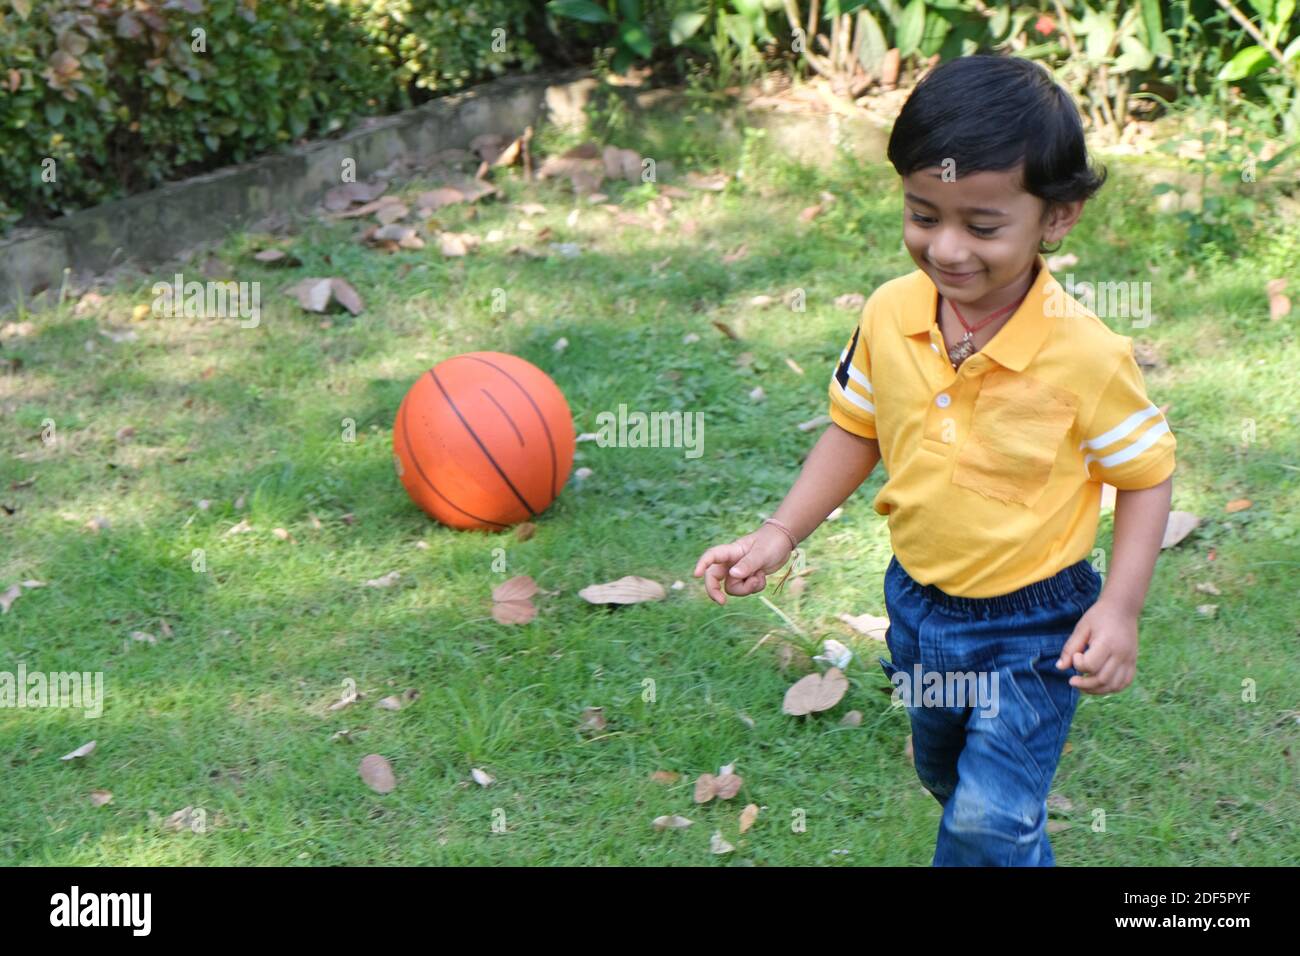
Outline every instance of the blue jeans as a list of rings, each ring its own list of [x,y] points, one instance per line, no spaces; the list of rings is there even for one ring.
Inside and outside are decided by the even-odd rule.
[[[1057,670],[1056,662],[1077,621],[1098,597],[1101,577],[1085,560],[1009,594],[986,598],[959,598],[912,579],[894,557],[883,578],[888,622],[886,641],[893,662],[879,661],[907,708],[911,725],[915,770],[922,783],[943,808],[932,866],[1053,866],[1055,861],[1046,832],[1046,800],[1080,694],[1067,681],[1078,672],[1073,667]]]

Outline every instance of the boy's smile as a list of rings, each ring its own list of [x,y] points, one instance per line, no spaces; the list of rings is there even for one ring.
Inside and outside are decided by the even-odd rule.
[[[944,297],[960,304],[975,315],[991,312],[1014,301],[1026,291],[1041,241],[1055,242],[1064,236],[1082,212],[1082,202],[1050,206],[1021,187],[1022,165],[1001,171],[981,171],[945,181],[940,166],[919,170],[902,178],[904,193],[904,242],[916,265],[930,277]]]

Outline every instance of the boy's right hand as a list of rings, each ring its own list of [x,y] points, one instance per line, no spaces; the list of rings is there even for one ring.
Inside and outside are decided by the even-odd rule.
[[[763,525],[758,530],[727,544],[712,547],[701,556],[694,570],[694,577],[704,576],[706,591],[710,598],[721,605],[725,605],[726,599],[722,589],[734,596],[746,596],[762,590],[766,587],[766,574],[780,569],[793,551],[789,537],[772,525]]]

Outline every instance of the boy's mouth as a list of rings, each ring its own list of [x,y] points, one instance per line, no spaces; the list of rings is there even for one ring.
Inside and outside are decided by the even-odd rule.
[[[953,284],[962,284],[974,278],[978,273],[978,271],[959,272],[951,272],[934,266],[935,270],[938,274],[946,283]]]

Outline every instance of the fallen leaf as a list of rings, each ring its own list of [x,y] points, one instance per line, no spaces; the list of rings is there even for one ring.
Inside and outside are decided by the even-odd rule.
[[[684,829],[692,825],[693,821],[678,815],[660,816],[653,820],[652,825],[656,831],[663,831],[669,829]]]
[[[681,776],[679,773],[668,771],[659,770],[651,773],[649,779],[654,782],[665,785],[672,785],[678,782]]]
[[[1191,513],[1183,511],[1170,511],[1161,545],[1161,549],[1172,547],[1184,540],[1200,523],[1200,518]]]
[[[328,278],[304,278],[285,292],[290,295],[295,297],[303,309],[312,312],[321,313],[325,311],[330,301],[332,294],[332,280]]]
[[[844,716],[840,722],[842,726],[847,726],[854,727],[861,726],[863,719],[863,715],[861,711],[855,710],[851,710]]]
[[[592,604],[631,604],[654,600],[660,600],[666,597],[666,592],[662,585],[655,581],[634,575],[629,575],[608,583],[588,586],[578,592],[580,597]]]
[[[377,578],[365,581],[362,586],[376,588],[386,588],[392,586],[400,580],[400,572],[396,571],[392,571]]]
[[[473,779],[481,786],[486,787],[495,782],[495,778],[486,772],[479,768],[472,768],[471,773]]]
[[[8,613],[12,605],[22,594],[22,589],[18,584],[14,584],[2,593],[0,593],[0,613]]]
[[[292,541],[294,540],[291,534],[285,529],[280,527],[272,528],[272,534],[279,539],[283,541]]]
[[[710,849],[712,853],[720,855],[734,851],[734,847],[729,843],[723,839],[720,831],[715,831],[710,840]]]
[[[752,803],[744,807],[740,814],[739,823],[739,832],[742,834],[749,830],[759,815],[760,809],[757,805]]]
[[[397,696],[389,696],[378,701],[377,706],[383,709],[391,711],[399,711],[402,706],[401,698]]]
[[[721,261],[725,264],[732,264],[744,258],[748,255],[748,251],[747,244],[742,244],[734,250],[721,256]]]
[[[864,307],[866,299],[864,295],[860,293],[855,292],[841,295],[834,300],[836,306],[842,309],[853,311],[861,310]]]
[[[225,532],[225,536],[235,535],[248,532],[252,530],[252,526],[247,519],[243,519]]]
[[[96,740],[91,740],[69,753],[59,758],[63,761],[70,761],[83,758],[87,756],[95,750],[96,746]]]
[[[888,629],[889,621],[887,617],[864,614],[854,616],[842,613],[837,618],[847,624],[858,633],[881,642],[885,642],[885,634]]]
[[[1248,509],[1252,506],[1252,500],[1243,498],[1241,499],[1235,499],[1226,503],[1225,510],[1229,513],[1236,513]]]
[[[362,758],[359,767],[359,772],[362,779],[373,791],[385,795],[395,789],[396,781],[390,763],[383,757],[376,754],[369,754]]]
[[[730,177],[723,173],[702,174],[694,171],[689,171],[685,178],[688,185],[694,189],[717,192],[725,189]]]
[[[906,739],[904,749],[904,755],[908,762],[914,764],[914,757],[913,738],[911,734],[909,734]]]
[[[130,635],[132,640],[153,645],[157,645],[157,639],[152,634],[141,631],[133,631]]]
[[[253,255],[254,259],[265,264],[281,267],[294,267],[301,266],[301,261],[298,257],[279,249],[264,249]]]
[[[711,324],[730,339],[735,340],[739,340],[739,336],[732,328],[729,324],[720,320],[712,320]]]
[[[376,211],[375,216],[379,223],[386,226],[395,223],[399,220],[404,218],[409,214],[410,210],[408,206],[400,202],[398,203],[387,204]]]
[[[110,529],[110,523],[107,518],[100,516],[95,516],[86,522],[84,526],[86,529],[98,532]]]
[[[536,531],[536,525],[531,522],[523,522],[515,527],[514,535],[518,541],[526,541],[532,538]]]
[[[577,728],[580,733],[591,732],[599,732],[605,730],[607,725],[603,711],[603,707],[587,707],[583,712]]]
[[[335,299],[353,316],[360,314],[364,307],[363,302],[353,286],[345,280],[338,278],[330,279],[331,291]]]
[[[112,801],[113,795],[109,790],[97,789],[90,793],[90,800],[93,806],[98,807],[104,806]]]
[[[805,676],[789,688],[785,696],[782,709],[784,713],[797,716],[824,711],[833,707],[843,698],[848,688],[847,680],[839,669],[832,667],[823,675],[814,673]]]

